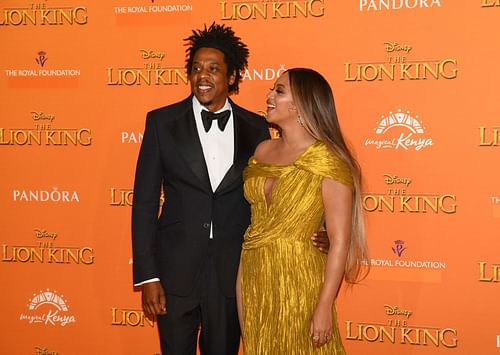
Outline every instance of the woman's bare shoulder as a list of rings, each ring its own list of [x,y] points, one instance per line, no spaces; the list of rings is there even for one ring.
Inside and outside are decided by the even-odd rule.
[[[254,156],[258,161],[265,161],[265,158],[268,156],[269,152],[273,150],[276,145],[277,141],[277,139],[267,139],[269,140],[262,141],[257,147],[255,151]]]

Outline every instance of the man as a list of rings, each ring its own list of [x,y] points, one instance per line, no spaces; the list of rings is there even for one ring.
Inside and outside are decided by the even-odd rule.
[[[203,354],[237,354],[239,346],[239,329],[235,299],[235,282],[243,235],[249,223],[249,207],[244,199],[242,189],[242,171],[259,142],[269,138],[267,124],[263,118],[238,106],[228,98],[229,94],[238,92],[241,74],[247,65],[248,49],[229,27],[213,24],[207,29],[196,31],[188,38],[187,61],[186,66],[191,86],[192,95],[181,102],[149,112],[137,165],[132,216],[134,267],[134,283],[142,286],[143,309],[147,315],[157,315],[162,352],[169,355],[182,354],[195,354],[199,324],[201,324],[200,347]],[[159,219],[158,212],[160,191],[162,186],[166,198]],[[218,118],[210,117],[208,112],[214,113],[223,111]]]
[[[134,285],[142,287],[142,304],[147,316],[157,316],[162,352],[169,355],[195,354],[199,325],[201,353],[214,355],[237,354],[240,336],[235,294],[236,276],[244,233],[250,221],[249,206],[243,196],[242,172],[258,143],[269,138],[268,126],[263,118],[236,105],[228,96],[238,91],[241,74],[247,66],[248,48],[229,26],[212,24],[208,29],[196,30],[186,39],[188,43],[186,67],[191,87],[191,96],[180,102],[149,112],[136,170],[132,223]],[[163,187],[165,200],[158,218],[160,192]]]

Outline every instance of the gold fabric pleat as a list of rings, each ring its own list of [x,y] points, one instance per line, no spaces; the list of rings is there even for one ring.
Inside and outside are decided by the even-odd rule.
[[[352,178],[348,166],[328,149],[324,143],[318,141],[313,144],[292,164],[286,166],[258,163],[254,157],[250,158],[248,167],[244,171],[244,195],[251,204],[252,218],[245,235],[241,260],[244,333],[243,338],[245,355],[283,354],[290,355],[317,354],[345,355],[338,329],[335,307],[332,309],[334,325],[333,340],[321,348],[315,348],[309,335],[310,322],[323,281],[326,256],[312,245],[310,238],[324,223],[324,211],[321,192],[321,181],[326,177],[352,187]],[[266,178],[277,178],[273,188],[271,202],[267,204],[264,191]]]

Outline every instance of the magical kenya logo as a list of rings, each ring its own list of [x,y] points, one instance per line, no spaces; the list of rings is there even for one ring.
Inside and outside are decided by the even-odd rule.
[[[382,115],[380,120],[374,130],[376,136],[365,139],[365,146],[373,146],[377,149],[414,150],[419,151],[433,145],[433,140],[425,135],[425,128],[418,116],[413,116],[409,111],[403,112],[399,108],[396,113],[390,112],[388,116]]]
[[[74,315],[69,314],[69,307],[64,297],[57,294],[57,291],[52,291],[49,289],[44,290],[34,294],[33,295],[29,302],[28,307],[29,312],[26,314],[21,312],[20,319],[22,321],[26,321],[31,324],[39,323],[39,324],[56,326],[57,325],[64,326],[76,322],[76,319]]]

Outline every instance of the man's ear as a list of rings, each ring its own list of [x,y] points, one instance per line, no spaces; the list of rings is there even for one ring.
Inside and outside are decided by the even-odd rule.
[[[229,76],[228,80],[228,84],[231,85],[233,85],[235,83],[236,79],[236,71],[232,71],[234,72]]]

